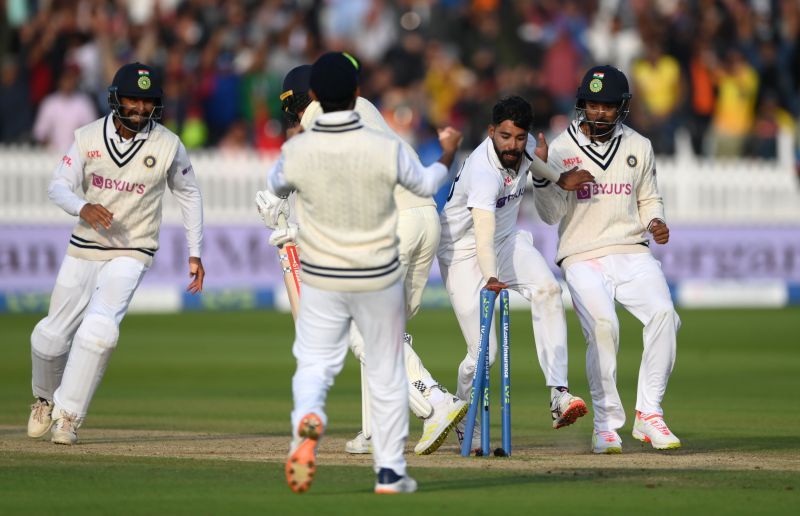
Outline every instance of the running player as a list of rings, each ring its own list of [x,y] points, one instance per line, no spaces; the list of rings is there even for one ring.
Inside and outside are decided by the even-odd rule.
[[[150,66],[130,62],[117,71],[109,88],[111,114],[77,130],[75,140],[56,169],[49,188],[49,198],[66,212],[79,217],[52,293],[48,315],[36,325],[31,336],[33,404],[28,424],[28,436],[35,438],[43,437],[52,427],[52,443],[71,445],[78,441],[77,431],[86,416],[92,398],[103,376],[119,336],[119,327],[135,291],[151,264],[157,250],[164,190],[168,186],[181,206],[189,251],[189,273],[193,278],[187,290],[193,293],[201,291],[205,274],[200,257],[202,238],[202,198],[186,150],[178,137],[160,124],[162,89],[160,77]]]
[[[421,197],[398,184],[394,196],[398,211],[398,230],[400,257],[408,320],[420,309],[422,295],[438,244],[440,227],[435,203],[431,197]],[[465,402],[451,394],[432,377],[413,348],[411,334],[404,333],[404,341],[406,372],[408,377],[410,407],[416,416],[423,420],[423,432],[414,452],[422,456],[436,451],[446,439],[449,432],[465,415],[468,407]],[[300,127],[290,127],[289,132],[294,135],[304,129],[310,129],[314,121],[322,112],[319,102],[314,101],[308,96],[310,65],[302,65],[291,70],[285,78],[281,100],[288,119]],[[351,454],[369,453],[371,448],[371,435],[369,411],[369,387],[363,376],[364,342],[358,329],[353,325],[350,336],[350,347],[362,364],[362,431],[346,444],[345,450]],[[359,96],[354,109],[365,126],[396,138],[411,158],[419,162],[415,151],[389,128],[378,110],[367,100]],[[269,242],[277,247],[295,238],[296,227],[291,225],[283,230],[275,228]],[[278,216],[269,213],[267,220],[276,221]],[[274,204],[286,209],[288,205],[279,201]]]
[[[364,366],[369,386],[376,493],[404,493],[416,491],[416,483],[407,473],[403,451],[408,429],[408,396],[401,335],[405,324],[404,297],[396,233],[397,213],[393,193],[398,182],[421,196],[432,195],[445,179],[462,135],[449,127],[439,133],[444,155],[427,170],[409,157],[397,139],[364,126],[354,108],[357,96],[357,78],[351,62],[340,53],[328,53],[319,58],[311,68],[310,91],[320,102],[324,113],[314,121],[312,128],[283,144],[281,157],[268,175],[268,190],[281,197],[297,191],[298,244],[302,250],[302,292],[293,351],[298,363],[293,380],[294,408],[291,415],[294,434],[286,469],[287,484],[297,493],[307,490],[316,471],[316,447],[327,423],[324,408],[327,392],[345,360],[350,325],[353,321],[364,336]]]
[[[575,192],[566,192],[549,183],[537,192],[536,207],[543,220],[551,224],[560,223],[557,262],[562,269],[587,342],[586,367],[594,409],[593,453],[621,453],[622,441],[617,431],[625,422],[625,415],[616,386],[616,355],[619,344],[619,325],[615,310],[616,300],[644,324],[644,351],[640,365],[633,436],[659,449],[677,448],[681,443],[664,422],[661,404],[676,356],[676,334],[680,326],[660,264],[650,253],[648,232],[657,244],[667,244],[670,232],[665,221],[662,199],[657,188],[655,160],[650,141],[622,123],[628,113],[631,99],[627,79],[621,71],[610,66],[596,66],[587,71],[577,92],[576,117],[569,127],[554,140],[549,148],[549,164],[556,169],[565,169],[577,163],[593,173],[598,182]]]

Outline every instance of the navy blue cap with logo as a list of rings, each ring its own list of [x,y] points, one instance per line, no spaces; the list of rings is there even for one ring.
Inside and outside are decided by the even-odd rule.
[[[631,96],[628,81],[624,73],[615,67],[608,65],[601,65],[590,68],[583,77],[576,93],[576,108],[577,118],[579,122],[587,121],[585,111],[586,101],[616,105],[618,110],[618,116],[610,126],[610,130],[623,121],[629,113]]]
[[[143,63],[133,62],[124,65],[118,69],[108,89],[108,102],[113,113],[125,127],[135,132],[140,131],[152,121],[160,120],[163,109],[162,100],[163,93],[161,75],[153,68]],[[121,111],[120,99],[124,97],[138,99],[153,99],[155,104],[152,111],[143,123],[135,124]]]

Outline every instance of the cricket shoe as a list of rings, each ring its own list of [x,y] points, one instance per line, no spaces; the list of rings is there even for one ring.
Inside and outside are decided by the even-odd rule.
[[[592,437],[592,452],[596,454],[622,454],[622,440],[618,433],[614,431],[603,431],[594,429]]]
[[[75,415],[65,411],[56,405],[52,412],[53,424],[51,434],[51,442],[56,444],[69,445],[74,445],[78,442],[77,430],[81,425],[83,420]]]
[[[345,451],[350,454],[367,454],[372,453],[372,443],[370,438],[364,436],[363,432],[359,431],[357,435],[351,440],[346,443]]]
[[[477,418],[473,431],[473,435],[470,452],[470,455],[481,456],[483,455],[481,444],[481,437],[480,422]],[[459,444],[459,454],[465,437],[466,422],[462,419],[454,428]],[[467,411],[469,406],[467,404]]]
[[[32,406],[27,428],[27,435],[32,438],[41,438],[50,430],[53,424],[52,414],[53,410],[53,402],[44,398],[38,397],[36,402]]]
[[[662,450],[679,448],[681,444],[680,440],[672,433],[664,421],[661,414],[653,413],[642,413],[637,411],[633,427],[632,436],[636,439],[643,442],[651,444],[655,449]]]
[[[300,441],[294,441],[285,468],[286,479],[291,490],[296,493],[302,493],[308,490],[313,480],[316,469],[316,449],[319,441],[324,431],[324,426],[320,417],[314,413],[309,413],[301,419],[297,433]]]
[[[580,397],[572,395],[568,390],[560,390],[552,387],[551,392],[551,401],[550,408],[553,421],[552,426],[556,429],[573,424],[579,418],[589,413],[585,403]]]
[[[424,420],[423,427],[423,434],[414,450],[417,455],[427,455],[433,453],[443,444],[447,437],[450,430],[460,423],[467,413],[469,407],[467,403],[457,397],[451,395],[445,391],[445,395],[442,400],[434,405],[433,414]]]
[[[392,469],[386,468],[381,468],[378,473],[377,477],[377,481],[375,485],[374,492],[378,494],[389,494],[412,493],[417,490],[417,482],[411,477],[407,475],[401,476],[395,473]]]

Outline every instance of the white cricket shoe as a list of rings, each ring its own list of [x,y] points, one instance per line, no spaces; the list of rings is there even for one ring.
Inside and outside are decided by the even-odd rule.
[[[596,454],[622,454],[622,440],[618,433],[614,431],[602,431],[595,429],[592,436],[592,452]]]
[[[346,443],[345,451],[350,454],[367,454],[372,453],[372,445],[371,438],[365,437],[362,431],[359,431],[357,435],[351,440]]]
[[[27,428],[27,435],[32,438],[41,438],[50,430],[53,424],[52,414],[53,410],[53,401],[42,398],[37,398],[37,401],[32,405]]]
[[[417,455],[425,455],[433,453],[443,444],[447,437],[450,430],[460,423],[465,416],[469,408],[468,404],[462,400],[445,392],[444,398],[434,405],[433,414],[424,420],[423,433],[419,441],[414,450]]]
[[[664,421],[661,414],[651,413],[650,414],[637,411],[633,427],[632,436],[636,439],[645,443],[649,443],[656,449],[662,450],[679,448],[681,444],[680,440],[672,433]]]
[[[471,446],[470,454],[478,456],[482,455],[481,438],[481,430],[479,418],[476,418]],[[457,436],[459,447],[459,454],[465,437],[465,430],[466,424],[463,418],[455,427],[454,429]],[[467,412],[470,406],[467,405]]]
[[[417,482],[411,477],[407,475],[403,476],[397,475],[393,470],[386,468],[381,468],[377,476],[377,481],[374,488],[374,492],[378,494],[389,494],[412,493],[417,490]]]
[[[53,425],[51,435],[51,442],[56,444],[73,445],[78,442],[77,430],[81,425],[83,420],[72,414],[67,412],[56,406],[52,413]]]
[[[589,413],[585,403],[580,397],[572,395],[569,391],[560,391],[555,388],[551,388],[551,403],[550,408],[553,421],[552,426],[556,429],[573,424],[579,418]]]

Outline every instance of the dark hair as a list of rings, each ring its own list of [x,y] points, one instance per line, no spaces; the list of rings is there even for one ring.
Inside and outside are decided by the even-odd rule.
[[[349,110],[353,109],[354,98],[347,99],[334,101],[320,101],[320,105],[324,113]]]
[[[519,128],[529,131],[531,127],[533,119],[533,111],[531,105],[524,99],[518,96],[509,96],[498,101],[494,106],[492,112],[492,125],[498,125],[506,120],[510,120]]]

